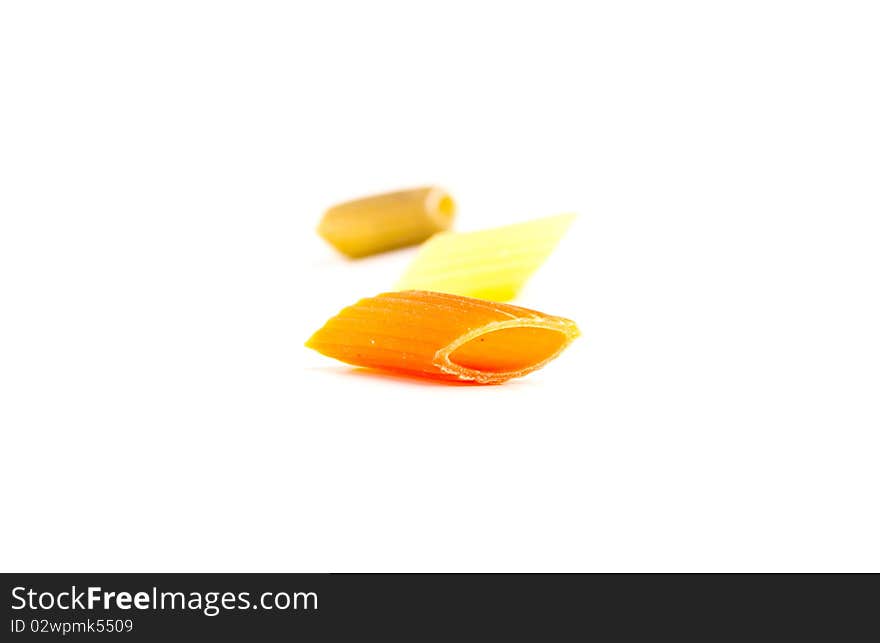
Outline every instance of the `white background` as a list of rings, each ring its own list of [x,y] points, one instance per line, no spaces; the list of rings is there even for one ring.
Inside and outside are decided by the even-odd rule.
[[[784,570],[879,570],[880,332],[880,20],[869,2],[446,2],[5,2],[0,9],[0,568],[7,571]],[[447,186],[459,203],[458,230],[474,229],[568,211],[581,214],[569,235],[516,303],[577,319],[584,336],[545,370],[500,387],[448,387],[360,374],[302,347],[307,336],[341,307],[391,287],[413,251],[356,262],[342,260],[313,233],[323,209],[341,199],[428,182]]]

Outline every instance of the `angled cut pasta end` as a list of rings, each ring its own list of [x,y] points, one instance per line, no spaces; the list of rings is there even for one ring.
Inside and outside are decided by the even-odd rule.
[[[379,295],[359,301],[332,318],[307,341],[307,346],[325,355],[353,365],[382,369],[438,380],[494,384],[525,375],[540,368],[559,355],[579,334],[576,324],[571,320],[515,306],[442,293],[422,291],[406,291]]]
[[[512,378],[524,376],[540,368],[560,354],[580,333],[573,321],[548,317],[542,320],[534,319],[525,324],[518,319],[509,322],[491,323],[467,333],[435,354],[435,363],[443,371],[465,380],[471,380],[483,383],[500,383]]]

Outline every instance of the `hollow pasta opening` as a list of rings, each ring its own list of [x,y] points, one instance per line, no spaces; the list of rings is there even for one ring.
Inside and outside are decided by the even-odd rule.
[[[455,214],[456,206],[455,202],[449,194],[440,188],[432,188],[427,195],[426,208],[429,215],[444,229],[448,227],[451,223]]]
[[[500,373],[524,369],[544,361],[558,352],[567,341],[566,334],[557,330],[535,327],[514,327],[495,330],[480,335],[456,348],[449,356],[449,361],[461,367],[491,373]]]

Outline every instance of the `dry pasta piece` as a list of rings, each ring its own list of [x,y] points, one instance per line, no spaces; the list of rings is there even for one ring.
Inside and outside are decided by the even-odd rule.
[[[400,290],[417,289],[437,291],[498,301],[508,301],[514,297],[534,271],[546,260],[574,219],[574,214],[564,214],[501,227],[466,233],[445,233],[436,235],[424,244],[396,287]]]
[[[425,187],[377,195],[343,203],[332,207],[325,212],[318,227],[318,233],[339,251],[354,259],[422,242],[434,234],[448,229],[453,221],[455,210],[455,202],[447,192],[437,187]]]
[[[308,340],[307,346],[325,355],[353,365],[406,373],[411,375],[450,381],[467,381],[485,384],[498,383],[530,373],[558,356],[579,333],[576,324],[571,320],[511,305],[442,293],[414,290],[388,293],[364,299],[344,309],[329,321]]]

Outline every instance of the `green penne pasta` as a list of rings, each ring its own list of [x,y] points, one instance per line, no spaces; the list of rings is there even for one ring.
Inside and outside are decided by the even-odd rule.
[[[531,274],[545,261],[575,218],[574,214],[564,214],[506,226],[467,233],[440,233],[426,242],[397,285],[398,290],[420,289],[499,301],[506,301],[514,298]]]

